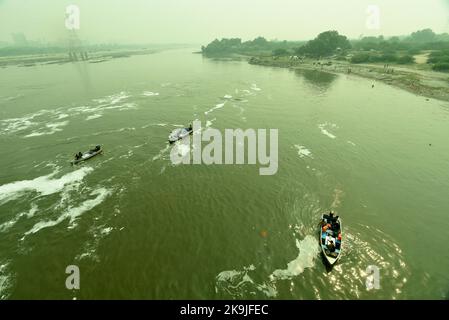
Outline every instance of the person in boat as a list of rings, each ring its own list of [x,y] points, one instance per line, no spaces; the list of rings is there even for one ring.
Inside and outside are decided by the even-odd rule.
[[[101,147],[102,146],[98,145],[96,147],[90,150],[90,152],[96,152],[100,151]]]
[[[337,232],[339,229],[339,223],[337,221],[333,221],[331,227],[332,230]]]
[[[334,215],[333,211],[330,211],[329,214],[325,214],[324,213],[323,218],[327,220],[328,223],[333,223],[331,222],[335,219],[333,215]]]
[[[81,159],[83,155],[82,152],[80,152],[75,155],[75,159],[77,160]]]
[[[188,131],[192,131],[193,129],[192,124],[190,124],[188,128]]]
[[[322,231],[325,232],[328,230],[330,230],[331,226],[332,225],[328,223],[326,224],[322,227]]]
[[[335,250],[335,245],[333,241],[331,240],[330,239],[327,245],[327,249],[331,252],[334,252]]]

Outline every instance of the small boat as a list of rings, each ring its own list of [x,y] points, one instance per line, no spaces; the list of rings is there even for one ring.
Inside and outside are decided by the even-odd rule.
[[[80,156],[82,157],[78,157],[71,161],[71,164],[74,165],[92,158],[102,153],[103,151],[101,147],[102,146],[97,145],[95,148],[85,152]]]
[[[341,219],[337,216],[333,216],[333,212],[328,214],[323,214],[320,224],[320,246],[324,257],[326,262],[331,266],[332,266],[338,261],[341,256],[342,248],[341,249],[342,236],[341,238],[342,230],[342,226]]]
[[[169,136],[169,143],[171,144],[186,137],[193,133],[193,131],[192,127],[187,127],[189,128],[179,128],[172,131]]]

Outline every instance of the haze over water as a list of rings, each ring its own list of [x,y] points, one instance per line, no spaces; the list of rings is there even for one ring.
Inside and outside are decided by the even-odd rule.
[[[203,58],[189,50],[168,51],[93,64],[73,64],[4,68],[0,81],[0,262],[0,298],[139,298],[150,299],[209,298],[368,299],[445,298],[449,290],[449,253],[441,248],[446,239],[449,177],[447,140],[449,123],[449,103],[424,98],[378,83],[372,89],[370,81],[351,76],[260,67],[241,62],[221,62]],[[186,125],[194,119],[200,119],[203,125],[223,130],[227,128],[279,128],[279,169],[275,176],[260,176],[255,165],[171,165],[167,137],[171,130]],[[345,244],[342,259],[332,272],[328,272],[320,258],[317,237],[317,224],[321,214],[331,208],[342,216]],[[105,154],[73,168],[69,163],[75,153],[96,144],[103,145]],[[81,268],[81,290],[74,293],[65,288],[65,268],[73,263]],[[379,266],[381,278],[379,290],[366,290],[366,268],[371,265]]]

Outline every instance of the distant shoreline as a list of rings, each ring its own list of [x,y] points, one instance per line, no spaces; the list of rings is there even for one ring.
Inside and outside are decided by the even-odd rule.
[[[272,57],[257,57],[253,56],[248,59],[248,63],[255,65],[284,68],[288,68],[293,70],[297,69],[312,70],[337,74],[349,74],[358,76],[375,81],[379,81],[421,96],[449,102],[449,73],[444,73],[427,70],[422,70],[404,65],[392,65],[372,64],[352,64],[348,62],[329,59],[325,59],[317,60],[313,59],[293,60],[289,57],[280,57],[276,59]],[[373,82],[374,87],[376,82]]]
[[[93,52],[86,52],[86,57],[82,58],[79,54],[76,59],[70,59],[69,54],[61,53],[38,54],[28,55],[17,55],[2,57],[0,57],[0,67],[2,68],[12,66],[27,67],[31,67],[39,65],[63,64],[75,62],[96,63],[100,63],[119,58],[125,58],[137,55],[144,55],[158,53],[161,50],[153,49],[147,49],[125,50],[109,50]]]

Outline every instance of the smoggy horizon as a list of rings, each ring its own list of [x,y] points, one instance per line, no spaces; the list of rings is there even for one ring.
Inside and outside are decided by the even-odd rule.
[[[236,0],[220,1],[213,4],[206,0],[154,0],[150,1],[138,0],[125,1],[121,0],[81,0],[73,1],[61,0],[56,4],[50,0],[43,0],[38,3],[22,0],[0,0],[0,41],[13,42],[13,34],[24,34],[29,41],[58,42],[66,40],[68,31],[65,24],[67,5],[77,5],[80,10],[80,24],[77,33],[81,39],[92,43],[153,44],[205,44],[217,38],[231,38],[236,37],[248,40],[260,36],[270,39],[297,41],[312,39],[321,32],[328,30],[334,30],[354,40],[363,36],[402,36],[421,29],[430,28],[437,33],[449,32],[449,0],[413,1],[398,0],[393,2],[385,0],[376,1],[358,0],[337,1],[323,0],[314,1],[275,0],[262,0],[256,4],[251,2],[241,3]]]

